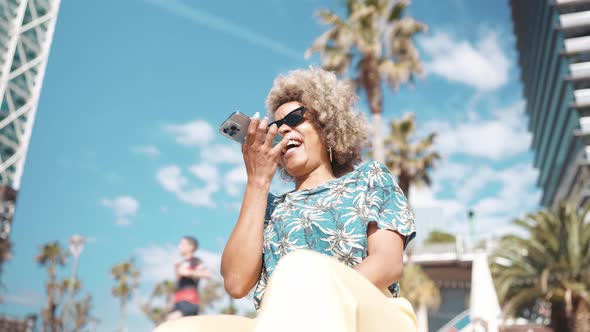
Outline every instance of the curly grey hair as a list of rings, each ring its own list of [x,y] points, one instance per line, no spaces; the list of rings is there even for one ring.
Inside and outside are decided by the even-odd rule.
[[[294,101],[300,102],[306,107],[313,123],[319,131],[323,142],[332,152],[332,166],[334,173],[338,177],[353,170],[355,165],[361,161],[361,149],[367,138],[367,130],[365,116],[353,110],[358,98],[351,84],[338,79],[334,73],[317,68],[310,67],[310,69],[290,71],[286,76],[280,75],[276,78],[266,100],[266,104],[270,118],[274,118],[274,112],[283,104]]]

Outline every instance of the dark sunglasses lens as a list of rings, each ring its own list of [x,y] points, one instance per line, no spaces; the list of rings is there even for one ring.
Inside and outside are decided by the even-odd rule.
[[[286,124],[292,127],[300,123],[303,118],[303,110],[297,110],[287,115],[283,120]]]

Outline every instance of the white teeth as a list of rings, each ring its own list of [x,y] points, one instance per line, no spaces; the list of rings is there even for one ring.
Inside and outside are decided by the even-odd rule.
[[[287,144],[287,145],[283,151],[282,150],[283,154],[286,153],[286,152],[289,148],[298,147],[303,143],[297,140],[290,139]]]

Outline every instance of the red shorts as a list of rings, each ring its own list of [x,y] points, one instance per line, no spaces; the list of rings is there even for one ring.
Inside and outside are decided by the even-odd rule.
[[[194,289],[185,289],[177,291],[174,295],[174,303],[176,303],[184,301],[194,304],[199,304],[199,300],[200,300],[198,291]]]

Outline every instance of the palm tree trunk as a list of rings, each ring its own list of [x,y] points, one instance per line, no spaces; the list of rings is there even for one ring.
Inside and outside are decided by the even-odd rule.
[[[381,127],[381,113],[372,113],[373,130],[374,132],[372,146],[373,144],[373,152],[374,160],[383,163],[385,162],[385,158],[383,138]]]
[[[49,280],[47,285],[48,305],[47,311],[48,317],[49,325],[52,332],[57,332],[59,331],[58,327],[58,323],[56,315],[57,307],[55,296],[56,278],[55,268],[54,264],[50,264],[48,268],[49,276]]]
[[[120,311],[120,317],[119,328],[119,332],[124,332],[125,328],[125,306],[126,302],[124,298],[121,300]]]
[[[590,304],[586,301],[584,299],[580,298],[577,305],[574,315],[571,321],[571,327],[572,332],[590,332]]]
[[[403,192],[407,199],[409,200],[409,192],[411,180],[409,175],[405,172],[404,173],[403,167],[398,177],[398,184],[400,188]]]
[[[551,324],[550,324],[554,331],[561,331],[566,332],[570,331],[567,320],[565,317],[565,306],[562,302],[552,301],[551,306]]]
[[[366,90],[366,94],[373,120],[373,152],[374,160],[383,163],[385,162],[383,138],[381,127],[381,122],[382,106],[383,102],[381,86],[381,81],[378,69],[378,62],[376,58],[372,56],[368,56],[365,60],[361,62],[362,78],[363,84]]]

